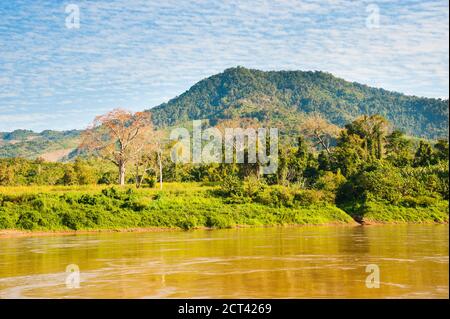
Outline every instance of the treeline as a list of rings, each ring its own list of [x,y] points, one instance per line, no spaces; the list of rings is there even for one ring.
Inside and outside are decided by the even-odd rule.
[[[437,138],[448,135],[448,100],[415,97],[370,87],[360,84],[346,81],[324,72],[272,71],[266,72],[238,67],[227,69],[222,73],[214,75],[197,83],[186,92],[168,102],[151,109],[153,122],[158,126],[173,125],[189,120],[200,119],[221,120],[236,116],[243,118],[255,118],[264,123],[268,121],[273,124],[279,121],[289,127],[294,119],[294,115],[319,113],[331,123],[341,126],[347,123],[349,118],[355,118],[364,114],[384,114],[391,121],[411,135],[429,138]]]
[[[258,194],[258,201],[265,202],[278,201],[268,195],[262,200],[264,185],[279,185],[278,192],[284,192],[285,202],[289,205],[290,192],[296,189],[319,191],[318,199],[342,204],[381,201],[397,205],[425,205],[435,200],[448,199],[448,170],[449,150],[448,141],[440,140],[434,143],[413,140],[397,130],[389,132],[389,123],[379,115],[362,117],[348,124],[333,137],[328,126],[322,125],[314,118],[314,122],[319,126],[308,128],[317,133],[298,137],[296,145],[285,145],[279,147],[278,172],[272,175],[260,176],[258,164],[210,164],[206,165],[176,164],[170,160],[168,145],[162,154],[161,163],[154,151],[129,164],[126,172],[126,181],[141,186],[153,186],[159,178],[159,164],[165,181],[187,181],[220,182],[224,188],[224,196],[232,197],[236,200]],[[78,158],[72,163],[50,163],[42,160],[8,159],[0,159],[0,186],[26,185],[62,185],[117,184],[117,167],[110,162],[92,158]],[[251,185],[255,190],[243,191],[245,185]],[[326,143],[318,143],[326,139],[330,140]]]
[[[295,207],[299,205],[325,203],[335,204],[354,216],[363,216],[370,213],[373,219],[386,221],[391,219],[399,222],[399,215],[410,221],[419,221],[423,217],[412,215],[435,214],[434,221],[442,221],[442,212],[448,216],[449,182],[449,145],[447,140],[440,140],[434,143],[413,140],[397,130],[389,131],[390,124],[380,115],[362,117],[347,125],[330,144],[335,146],[325,147],[318,153],[303,138],[299,136],[297,146],[280,147],[278,172],[274,175],[256,179],[248,176],[255,176],[256,170],[249,174],[252,168],[245,165],[239,167],[235,174],[227,174],[221,184],[222,195],[233,201],[251,201],[269,205]],[[316,142],[326,139],[330,129],[329,125],[323,125],[315,118]],[[267,187],[276,183],[278,187]]]
[[[115,168],[106,162],[95,159],[86,159],[78,158],[72,163],[47,162],[42,159],[30,160],[19,158],[10,158],[6,159],[0,159],[0,185],[5,186],[62,185],[77,185],[102,184],[110,184],[115,183],[116,177]]]

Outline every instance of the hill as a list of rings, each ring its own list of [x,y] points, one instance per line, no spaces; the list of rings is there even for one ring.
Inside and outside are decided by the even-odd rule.
[[[283,132],[295,134],[301,124],[302,119],[306,114],[317,112],[334,124],[341,126],[364,114],[381,114],[408,135],[430,139],[435,139],[448,136],[448,100],[410,96],[353,82],[349,82],[324,72],[284,71],[262,71],[236,67],[204,79],[193,86],[187,91],[165,103],[150,109],[154,123],[160,127],[183,125],[188,121],[195,119],[208,119],[212,126],[221,121],[240,119],[251,119],[277,127]],[[9,157],[35,158],[42,157],[51,161],[61,161],[75,156],[81,130],[61,131],[48,130],[38,133],[28,130],[16,130],[12,132],[0,132],[0,158]]]
[[[432,139],[448,136],[448,100],[410,96],[353,82],[349,82],[324,72],[282,71],[261,71],[238,67],[229,69],[200,81],[183,94],[152,109],[154,123],[160,126],[173,125],[194,119],[208,119],[214,124],[219,120],[238,118],[253,118],[266,123],[282,123],[289,129],[299,124],[303,115],[314,112],[319,113],[331,122],[341,126],[359,116],[365,114],[381,114],[409,135]]]
[[[11,157],[17,157],[33,159],[37,157],[41,157],[49,161],[59,161],[63,160],[68,156],[70,152],[77,148],[79,141],[79,136],[81,131],[77,130],[63,131],[62,132],[58,131],[46,130],[38,133],[28,130],[16,130],[12,132],[0,132],[0,158]]]

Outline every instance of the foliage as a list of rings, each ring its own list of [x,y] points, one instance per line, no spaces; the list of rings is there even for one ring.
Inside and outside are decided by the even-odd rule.
[[[69,151],[69,154],[61,157],[57,156],[57,160],[63,160],[72,157],[72,152],[78,145],[81,131],[77,130],[61,131],[63,132],[47,130],[40,133],[36,133],[28,130],[17,130],[7,133],[0,133],[0,158],[11,158],[18,157],[30,159],[35,159],[43,155],[62,150]]]
[[[102,158],[111,162],[117,166],[119,171],[118,178],[120,185],[124,185],[126,180],[125,173],[127,163],[139,157],[141,151],[147,144],[153,129],[151,123],[151,118],[149,113],[141,112],[134,113],[120,109],[115,109],[103,115],[97,116],[89,127],[82,133],[82,140],[80,148],[96,154]]]
[[[286,132],[302,122],[294,115],[314,113],[319,114],[334,125],[342,126],[348,123],[348,119],[356,118],[363,115],[381,114],[409,135],[431,138],[444,137],[448,135],[448,100],[414,97],[346,81],[324,72],[280,71],[265,72],[238,67],[227,69],[222,73],[212,76],[197,83],[186,92],[168,102],[151,109],[154,123],[158,126],[173,125],[193,119],[208,119],[216,122],[222,119],[227,119],[236,117],[257,119],[261,122],[270,121],[283,126]]]
[[[226,176],[225,176],[221,183],[221,187],[220,189],[223,195],[229,197],[242,197],[244,192],[244,188],[243,183],[237,176],[233,175],[228,175]]]
[[[124,185],[120,188],[101,186],[118,183],[117,168],[110,162],[95,158],[81,158],[65,163],[51,163],[44,160],[0,159],[0,225],[5,228],[42,229],[83,229],[121,227],[177,227],[188,229],[199,226],[230,227],[242,223],[251,225],[281,223],[284,219],[277,215],[281,211],[288,215],[289,222],[320,220],[324,207],[339,207],[358,220],[396,220],[395,214],[385,211],[389,208],[398,213],[398,221],[448,221],[449,171],[448,140],[429,141],[411,139],[398,130],[389,131],[390,123],[379,114],[358,118],[344,127],[334,141],[325,141],[319,154],[303,136],[296,137],[297,144],[291,139],[282,139],[279,149],[278,171],[271,175],[260,175],[257,164],[237,163],[183,164],[171,162],[167,150],[161,147],[145,149],[134,161],[129,161],[124,180],[136,186]],[[170,185],[170,189],[157,191],[153,188],[161,175]],[[250,218],[243,218],[235,212],[253,210]],[[308,212],[308,217],[297,219],[295,211]],[[371,208],[384,206],[388,208],[376,212]],[[203,186],[194,188],[192,181],[201,182]],[[318,217],[312,213],[313,207],[318,210]],[[165,215],[176,210],[173,216]],[[28,133],[19,131],[18,136]],[[190,191],[192,196],[185,194]]]
[[[164,192],[155,190],[130,188],[122,189],[111,187],[106,188],[87,186],[82,187],[60,186],[53,189],[48,188],[44,194],[41,188],[18,188],[10,187],[1,189],[2,195],[0,202],[0,228],[36,230],[74,230],[97,229],[120,229],[144,227],[162,227],[188,229],[200,227],[227,228],[239,225],[276,225],[301,224],[351,223],[352,219],[340,209],[332,206],[306,206],[290,208],[284,206],[277,208],[257,203],[227,203],[221,198],[210,192],[213,188],[190,183],[168,183]]]

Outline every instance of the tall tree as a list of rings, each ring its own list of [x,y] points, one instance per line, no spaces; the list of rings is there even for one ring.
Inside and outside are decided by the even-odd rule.
[[[438,160],[447,161],[449,160],[449,144],[448,140],[440,139],[434,146],[434,147],[436,150],[436,156]]]
[[[381,159],[384,153],[384,149],[383,149],[385,137],[389,130],[390,126],[388,121],[382,116],[378,114],[375,114],[370,116],[366,115],[361,116],[351,123],[346,125],[346,128],[349,134],[355,134],[363,139],[363,147],[365,151],[366,160],[373,158]]]
[[[360,167],[364,162],[367,153],[363,146],[364,144],[363,138],[362,138],[357,134],[352,134],[348,129],[341,131],[341,132],[337,140],[337,147],[335,148],[331,158],[331,166],[334,171],[340,170],[344,176],[348,177],[358,171]]]
[[[301,125],[301,131],[306,136],[315,140],[316,140],[316,145],[320,145],[329,155],[331,153],[330,146],[332,139],[337,137],[341,129],[337,126],[328,122],[328,121],[316,113],[315,113],[305,118]]]
[[[398,167],[403,167],[408,165],[412,160],[413,155],[411,152],[411,148],[412,144],[410,140],[404,137],[404,133],[399,130],[395,130],[386,137],[387,144],[386,145],[386,149],[387,159],[394,165]]]
[[[103,115],[97,116],[89,127],[83,132],[81,147],[94,152],[103,158],[112,162],[118,167],[118,180],[120,185],[125,185],[125,177],[126,165],[138,155],[140,151],[149,142],[149,137],[152,130],[152,125],[150,113],[146,112],[138,112],[134,113],[121,109],[116,109]]]
[[[161,131],[155,134],[155,142],[153,145],[154,151],[156,152],[156,156],[158,164],[158,168],[159,174],[158,172],[160,188],[162,191],[163,185],[163,161],[164,149],[166,144],[164,140],[164,133]]]
[[[434,164],[434,160],[433,151],[431,145],[428,143],[420,140],[418,148],[415,154],[414,161],[414,166],[418,167],[419,166],[429,166],[433,164]]]

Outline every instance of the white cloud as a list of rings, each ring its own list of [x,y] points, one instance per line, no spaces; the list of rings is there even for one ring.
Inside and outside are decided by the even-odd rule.
[[[71,125],[82,126],[100,110],[126,105],[135,110],[151,107],[183,92],[198,80],[236,65],[262,69],[319,70],[327,71],[349,80],[421,96],[448,97],[448,2],[440,0],[432,1],[327,1],[258,0],[249,2],[233,0],[221,1],[156,1],[130,0],[126,3],[111,1],[78,1],[81,13],[81,29],[67,30],[64,24],[65,14],[63,5],[47,2],[15,1],[17,8],[9,9],[0,2],[0,48],[0,131],[5,127],[65,128]],[[381,16],[379,29],[366,29],[366,6],[372,3],[378,5]],[[74,108],[85,110],[83,116],[76,119],[45,117],[46,112],[70,111]],[[3,110],[8,105],[25,108],[34,117],[7,117]]]

